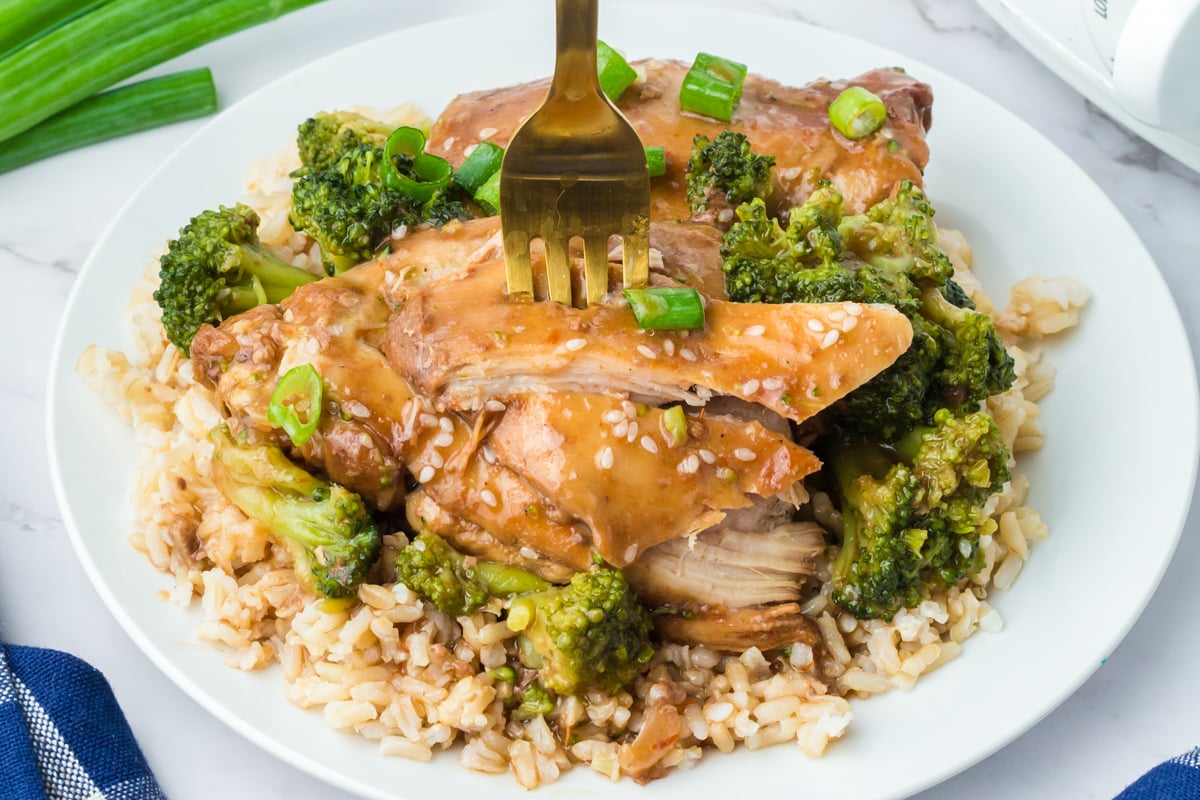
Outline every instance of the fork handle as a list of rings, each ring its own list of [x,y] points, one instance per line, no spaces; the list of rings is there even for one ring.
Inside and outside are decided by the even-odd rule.
[[[561,95],[568,100],[580,99],[599,92],[599,83],[596,64],[597,54],[598,0],[557,0],[557,48],[555,69],[549,95]]]

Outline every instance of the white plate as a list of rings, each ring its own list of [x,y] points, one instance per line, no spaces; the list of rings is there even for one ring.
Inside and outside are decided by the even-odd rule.
[[[934,86],[937,98],[928,184],[943,223],[963,229],[975,247],[978,269],[988,287],[1001,299],[1010,282],[1031,272],[1075,275],[1094,293],[1080,331],[1046,348],[1059,373],[1058,386],[1042,405],[1048,446],[1022,464],[1035,486],[1031,499],[1053,531],[1048,542],[1038,545],[1013,591],[994,597],[1007,623],[1002,634],[975,636],[960,659],[922,680],[915,690],[857,703],[851,732],[821,760],[806,759],[793,746],[706,756],[698,767],[653,785],[655,798],[735,796],[747,786],[786,797],[802,785],[810,796],[872,799],[904,796],[942,780],[1002,747],[1058,705],[1102,663],[1143,609],[1171,556],[1189,503],[1197,452],[1197,404],[1192,362],[1180,320],[1152,260],[1115,207],[1069,159],[1019,120],[962,84],[908,57],[794,22],[710,11],[613,6],[606,7],[600,34],[632,56],[692,57],[701,48],[747,62],[754,71],[796,84],[899,63]],[[193,639],[198,612],[174,608],[155,596],[168,582],[127,545],[129,488],[136,452],[128,429],[73,370],[77,356],[90,343],[126,348],[131,341],[122,321],[129,291],[151,256],[192,214],[238,196],[247,163],[276,151],[302,119],[319,109],[362,103],[384,106],[412,100],[434,114],[457,92],[534,78],[550,71],[553,36],[548,6],[522,20],[498,15],[453,20],[389,35],[327,58],[270,85],[218,117],[169,159],[119,214],[81,271],[60,331],[49,389],[49,452],[64,520],[83,564],[114,615],[158,666],[203,706],[271,753],[342,788],[373,797],[528,797],[510,777],[486,777],[461,770],[450,753],[427,765],[379,757],[373,744],[329,731],[320,713],[299,711],[285,701],[278,673],[244,674],[224,666],[220,655]],[[583,768],[540,792],[543,797],[643,796],[630,780],[614,786]]]

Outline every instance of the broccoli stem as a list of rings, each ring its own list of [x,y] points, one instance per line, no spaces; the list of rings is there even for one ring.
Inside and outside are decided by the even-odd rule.
[[[317,276],[282,260],[262,246],[243,246],[240,267],[249,274],[258,279],[265,294],[267,303],[278,303],[290,296],[296,288],[316,280]]]
[[[276,18],[318,0],[177,0],[169,3],[158,0],[114,0],[47,33],[28,47],[21,48],[0,59],[0,141],[4,141],[105,88],[150,67],[229,34]]]
[[[217,110],[217,97],[210,70],[201,68],[145,80],[90,97],[43,121],[8,140],[0,150],[0,174],[67,151],[134,133],[211,114]]]
[[[109,0],[3,0],[0,4],[0,56],[51,30],[76,16],[104,3]]]

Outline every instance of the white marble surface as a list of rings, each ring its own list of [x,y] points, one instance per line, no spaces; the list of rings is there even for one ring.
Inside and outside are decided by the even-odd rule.
[[[241,797],[341,798],[346,796],[250,745],[190,700],[145,658],[102,605],[71,550],[52,496],[44,430],[45,385],[52,340],[77,270],[110,218],[160,161],[200,125],[189,123],[68,155],[0,178],[0,279],[13,302],[0,317],[0,437],[10,453],[0,463],[0,636],[10,642],[68,649],[106,673],[165,790],[172,798]],[[1029,121],[1080,164],[1118,205],[1153,252],[1180,305],[1194,348],[1200,327],[1194,299],[1200,297],[1200,178],[1108,121],[1022,50],[967,0],[843,0],[839,3],[712,0],[703,4],[755,10],[845,31],[922,59],[960,78]],[[1193,577],[1200,565],[1200,519],[1192,513],[1174,562],[1144,616],[1118,650],[1083,688],[1031,731],[986,761],[920,796],[925,799],[1030,797],[1110,798],[1146,768],[1200,741],[1200,692],[1195,692],[1200,643],[1195,627],[1200,585]],[[331,0],[262,29],[243,33],[179,60],[174,66],[211,65],[226,105],[317,56],[374,34],[442,16],[497,6],[481,0],[415,4],[390,0]]]

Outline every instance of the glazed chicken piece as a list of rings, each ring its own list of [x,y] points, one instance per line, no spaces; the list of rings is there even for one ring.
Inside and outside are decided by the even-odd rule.
[[[438,407],[477,411],[488,398],[522,393],[563,391],[624,394],[656,404],[678,401],[700,406],[713,395],[728,395],[761,405],[795,422],[802,422],[874,377],[908,348],[913,333],[909,321],[892,307],[855,304],[744,304],[710,300],[706,308],[706,327],[699,331],[641,331],[623,300],[579,310],[559,304],[510,301],[504,294],[505,276],[502,259],[474,266],[458,276],[437,281],[414,293],[393,317],[383,347],[392,365]]]
[[[528,480],[560,512],[590,528],[594,550],[609,564],[623,568],[656,544],[707,529],[724,519],[727,510],[749,507],[753,497],[788,496],[799,480],[817,470],[821,463],[808,451],[759,424],[725,417],[678,414],[685,429],[673,428],[664,409],[643,407],[614,396],[562,392],[513,396],[487,439],[498,459]]]
[[[831,179],[843,194],[848,214],[859,213],[890,195],[894,186],[906,177],[918,185],[930,152],[924,138],[931,124],[932,93],[929,86],[896,69],[879,69],[845,81],[818,81],[802,87],[789,87],[755,75],[747,75],[740,102],[729,124],[681,112],[678,103],[679,88],[690,65],[678,61],[646,60],[633,63],[644,75],[621,96],[618,105],[647,145],[663,145],[666,157],[666,174],[652,182],[652,220],[682,220],[692,216],[685,196],[686,166],[696,134],[714,138],[728,128],[745,133],[755,151],[776,156],[772,206],[789,208],[805,201],[820,179]],[[431,131],[428,150],[460,165],[468,149],[484,139],[505,147],[519,123],[539,105],[546,94],[547,79],[517,86],[460,95],[445,109]],[[827,117],[829,103],[848,85],[860,85],[880,96],[888,108],[888,121],[878,133],[863,140],[848,140],[832,128]]]
[[[797,606],[803,586],[825,546],[824,531],[815,523],[790,521],[795,506],[778,498],[769,500],[756,498],[750,506],[730,512],[722,523],[695,536],[669,540],[649,550],[623,572],[640,597],[659,608],[654,620],[661,635],[668,640],[738,651],[754,646],[765,649],[813,639],[815,634]]]

